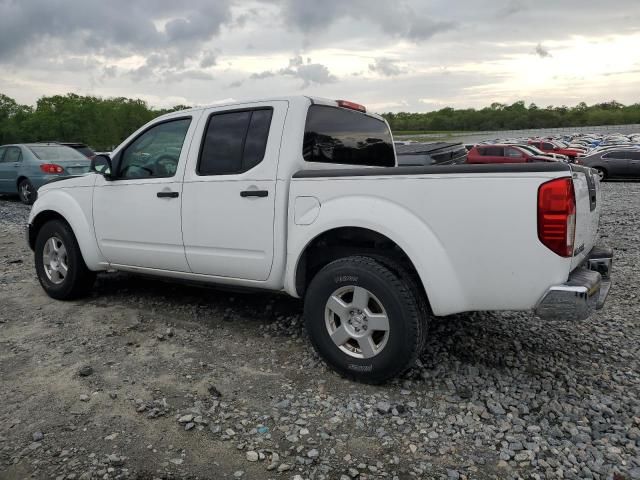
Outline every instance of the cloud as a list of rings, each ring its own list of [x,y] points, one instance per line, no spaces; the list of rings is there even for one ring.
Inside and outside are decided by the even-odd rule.
[[[183,54],[191,52],[203,42],[218,34],[222,25],[231,20],[230,0],[194,0],[185,7],[170,0],[112,0],[107,2],[99,0],[32,0],[26,1],[0,0],[0,61],[5,61],[40,45],[58,45],[62,51],[53,53],[67,54],[90,53],[124,57],[136,53],[165,49],[181,50]]]
[[[508,4],[498,10],[498,17],[501,18],[512,16],[516,14],[521,13],[529,8],[520,0],[510,0]]]
[[[552,56],[550,52],[544,47],[539,43],[538,43],[535,49],[535,54],[539,56],[541,58],[547,58]]]
[[[374,72],[387,77],[396,76],[401,74],[405,72],[405,70],[396,65],[393,60],[385,57],[380,57],[382,58],[377,58],[373,64],[368,64],[369,71]]]
[[[202,56],[200,60],[200,67],[203,68],[208,68],[216,65],[217,63],[217,56],[214,52],[210,51],[205,51]]]
[[[457,24],[453,21],[436,19],[424,11],[423,3],[398,0],[391,2],[384,0],[324,0],[320,2],[311,2],[295,0],[283,0],[282,5],[282,11],[287,21],[284,23],[309,34],[309,39],[313,39],[313,34],[319,31],[325,30],[331,25],[339,21],[364,21],[382,30],[385,34],[418,42],[428,39],[438,33],[452,29]]]
[[[259,80],[277,76],[290,76],[302,80],[302,89],[314,84],[325,84],[337,82],[337,77],[331,73],[327,66],[317,63],[313,63],[309,57],[305,63],[301,55],[298,55],[290,59],[287,67],[274,71],[269,70],[251,74],[249,78]]]

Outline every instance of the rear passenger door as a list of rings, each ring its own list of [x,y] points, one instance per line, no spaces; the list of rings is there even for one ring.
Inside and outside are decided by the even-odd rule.
[[[0,149],[0,192],[7,193],[17,193],[17,187],[18,171],[20,167],[22,159],[22,153],[19,147],[11,146]]]
[[[485,148],[485,152],[483,160],[484,160],[484,163],[507,163],[508,161],[504,156],[504,148],[496,146],[490,146]]]
[[[195,273],[215,276],[262,281],[268,279],[273,259],[274,237],[274,213],[276,190],[276,177],[281,139],[288,103],[284,101],[250,103],[241,109],[227,110],[217,108],[205,110],[195,137],[201,147],[192,149],[184,178],[182,201],[182,227],[185,252],[191,271]]]
[[[526,161],[524,154],[519,150],[513,147],[505,147],[504,152],[505,160],[511,163],[521,163]]]

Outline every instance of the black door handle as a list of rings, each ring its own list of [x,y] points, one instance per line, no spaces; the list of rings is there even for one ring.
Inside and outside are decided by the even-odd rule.
[[[243,197],[267,197],[268,195],[268,191],[266,190],[246,190],[240,192],[240,196]]]
[[[157,197],[160,198],[178,198],[179,196],[179,192],[166,191],[162,191],[157,193]]]

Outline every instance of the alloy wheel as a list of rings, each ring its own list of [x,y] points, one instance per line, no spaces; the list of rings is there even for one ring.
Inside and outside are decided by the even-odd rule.
[[[47,277],[52,283],[58,285],[65,281],[69,269],[68,256],[66,248],[64,244],[59,238],[54,236],[48,239],[44,246],[42,255],[44,270]]]
[[[355,358],[371,358],[379,354],[384,348],[389,338],[390,326],[389,318],[380,300],[367,289],[357,286],[345,286],[334,291],[327,301],[325,309],[325,324],[330,337],[336,346],[345,353]]]

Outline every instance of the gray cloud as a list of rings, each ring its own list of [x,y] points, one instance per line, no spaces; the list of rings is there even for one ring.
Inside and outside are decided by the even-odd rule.
[[[427,13],[421,3],[414,4],[406,0],[398,0],[391,2],[384,0],[325,0],[321,2],[310,2],[295,0],[282,0],[283,10],[286,20],[286,24],[307,33],[313,33],[321,30],[325,30],[332,24],[340,20],[365,21],[374,25],[390,36],[404,38],[417,42],[430,38],[436,34],[454,28],[455,22],[435,19]]]
[[[108,2],[97,0],[32,0],[26,1],[0,0],[0,61],[9,59],[35,46],[57,40],[62,43],[66,53],[103,53],[127,55],[133,52],[146,52],[158,49],[174,49],[187,46],[191,47],[209,39],[220,31],[220,27],[230,20],[230,0],[199,0],[189,3],[186,8],[178,2],[167,0],[156,1],[152,0],[113,0]],[[167,21],[164,28],[157,27],[155,22]],[[183,48],[183,53],[189,52],[191,48]]]
[[[289,60],[289,66],[275,71],[269,71],[269,70],[251,74],[249,78],[258,80],[272,77],[280,75],[293,77],[302,80],[302,89],[314,84],[325,84],[337,82],[337,77],[335,77],[325,65],[317,63],[313,63],[309,57],[305,63],[301,55],[297,55]]]
[[[387,77],[396,76],[401,74],[405,72],[405,70],[396,65],[394,61],[389,58],[384,57],[382,58],[377,58],[373,64],[368,64],[369,71],[371,71]]]
[[[538,43],[535,49],[535,54],[539,56],[541,58],[545,58],[550,57],[552,56],[550,52],[544,47],[539,43]]]
[[[200,67],[203,68],[208,68],[216,65],[217,63],[217,56],[215,52],[209,51],[205,51],[202,56],[200,60]]]

